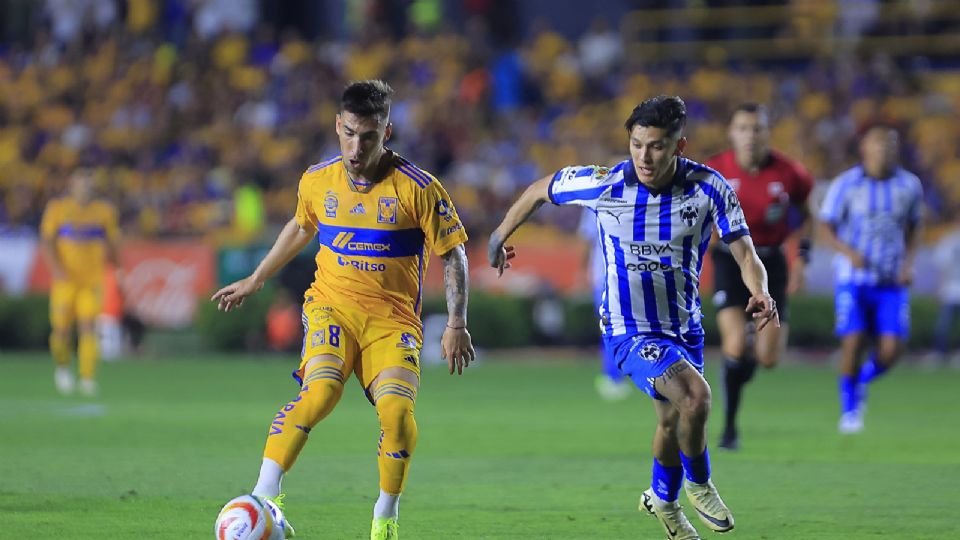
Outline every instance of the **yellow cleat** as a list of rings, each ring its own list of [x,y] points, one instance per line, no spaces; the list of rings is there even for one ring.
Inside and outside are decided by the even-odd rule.
[[[372,524],[370,539],[373,540],[399,540],[399,525],[396,517],[391,518],[374,518]]]

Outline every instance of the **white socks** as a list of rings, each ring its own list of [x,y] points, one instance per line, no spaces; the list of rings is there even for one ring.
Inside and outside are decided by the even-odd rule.
[[[257,483],[252,492],[253,495],[263,497],[277,497],[280,493],[283,471],[279,464],[272,460],[264,457],[261,467]],[[373,518],[385,518],[398,517],[400,495],[394,495],[381,491],[374,507]]]
[[[392,495],[380,490],[380,494],[374,508],[373,515],[374,518],[387,518],[398,517],[400,495]]]
[[[283,471],[280,465],[271,459],[264,458],[261,467],[257,483],[252,492],[253,495],[263,497],[277,497],[280,493]]]

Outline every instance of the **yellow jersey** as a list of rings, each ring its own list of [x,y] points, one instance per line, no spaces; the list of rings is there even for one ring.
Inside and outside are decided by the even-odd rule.
[[[299,184],[296,221],[305,230],[316,231],[319,248],[316,258],[317,268],[314,281],[305,296],[336,304],[347,304],[402,320],[419,328],[423,281],[430,253],[443,254],[467,240],[467,234],[448,195],[437,179],[392,152],[392,163],[380,182],[360,186],[348,178],[340,156],[312,165],[303,175]]]
[[[49,201],[45,208],[40,227],[41,238],[53,242],[54,250],[68,281],[87,286],[101,285],[106,265],[108,244],[116,245],[119,238],[119,229],[117,213],[113,205],[105,201],[95,200],[82,205],[70,196]]]

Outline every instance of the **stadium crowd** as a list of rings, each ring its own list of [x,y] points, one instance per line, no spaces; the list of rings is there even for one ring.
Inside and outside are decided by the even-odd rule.
[[[384,25],[363,24],[349,43],[332,39],[304,40],[294,30],[273,28],[241,14],[255,11],[254,2],[229,3],[241,16],[218,18],[217,2],[169,2],[182,10],[158,10],[152,2],[130,2],[125,13],[95,10],[68,24],[50,0],[46,28],[28,45],[0,43],[0,225],[36,228],[45,202],[62,190],[67,171],[79,165],[96,167],[98,187],[119,206],[124,234],[149,237],[211,234],[214,239],[252,239],[268,224],[285,221],[292,207],[300,174],[309,165],[337,153],[333,121],[338,96],[347,81],[381,76],[396,88],[392,148],[444,179],[472,235],[485,236],[495,225],[499,213],[527,183],[565,163],[612,163],[625,153],[623,120],[640,99],[658,94],[682,95],[691,114],[688,154],[701,160],[726,147],[726,124],[731,108],[744,97],[770,104],[774,120],[772,144],[803,162],[818,179],[829,179],[856,161],[856,130],[866,120],[881,117],[903,126],[906,164],[923,178],[931,220],[949,220],[960,207],[960,77],[955,72],[927,69],[916,59],[909,67],[886,55],[839,55],[799,64],[731,64],[719,58],[691,68],[628,55],[620,31],[600,18],[573,41],[539,21],[515,41],[496,36],[482,18],[469,18],[462,28],[408,29],[401,38]],[[577,215],[555,212],[541,217],[567,231],[576,225]]]

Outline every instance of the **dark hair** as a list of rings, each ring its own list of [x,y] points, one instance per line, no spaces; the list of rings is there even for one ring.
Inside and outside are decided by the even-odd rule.
[[[901,130],[899,126],[892,121],[882,118],[875,118],[867,121],[862,124],[857,131],[856,135],[858,140],[862,140],[864,138],[874,129],[881,129],[895,132],[899,137],[901,134]]]
[[[380,79],[354,82],[346,87],[341,98],[340,110],[349,112],[362,117],[372,117],[376,116],[385,119],[389,116],[393,91],[389,84]]]
[[[769,116],[768,108],[762,104],[754,102],[743,102],[736,106],[731,114],[731,119],[739,112]]]
[[[633,111],[625,123],[626,130],[629,134],[635,125],[639,125],[643,127],[652,127],[665,129],[668,136],[672,136],[680,132],[685,125],[687,116],[685,104],[680,97],[660,95],[646,100],[639,104]]]

